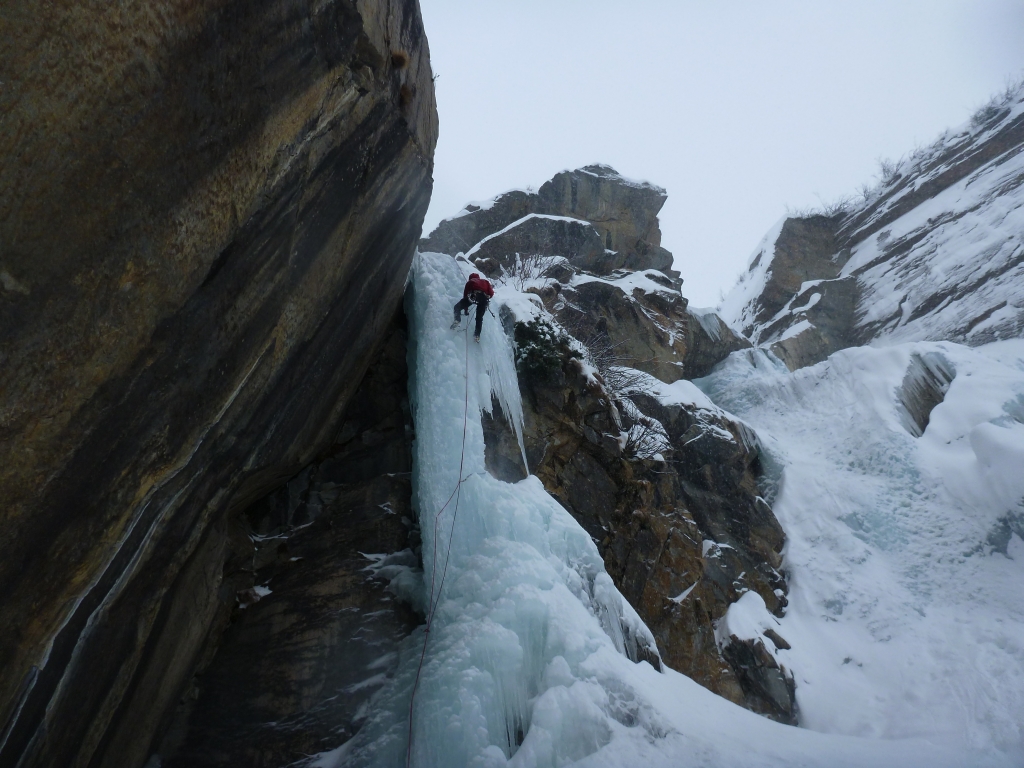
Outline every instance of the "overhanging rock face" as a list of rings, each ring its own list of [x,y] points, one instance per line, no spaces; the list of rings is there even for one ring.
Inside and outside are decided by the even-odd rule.
[[[218,592],[229,542],[226,515],[266,493],[324,450],[397,305],[429,197],[437,121],[427,47],[416,2],[284,1],[119,4],[57,2],[42,8],[19,0],[8,6],[0,161],[0,531],[0,764],[140,766],[224,608]]]

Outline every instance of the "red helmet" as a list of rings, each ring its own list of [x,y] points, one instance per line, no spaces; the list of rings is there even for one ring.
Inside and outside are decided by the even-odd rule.
[[[469,277],[470,279],[475,278],[479,278],[479,274],[474,272],[475,273],[471,273]]]

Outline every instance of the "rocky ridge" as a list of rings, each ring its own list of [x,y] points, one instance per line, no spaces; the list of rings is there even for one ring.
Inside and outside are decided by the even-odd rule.
[[[1024,278],[1024,248],[1019,237],[1024,218],[1024,86],[1018,86],[991,102],[959,129],[946,132],[931,145],[898,162],[885,165],[879,186],[865,191],[859,203],[841,202],[826,212],[787,218],[772,230],[754,252],[747,272],[721,305],[722,318],[757,345],[769,347],[793,369],[819,362],[836,350],[884,338],[891,342],[947,339],[972,346],[1024,334],[1024,315],[1015,286]]]
[[[657,216],[666,195],[659,187],[623,179],[605,165],[559,174],[534,194],[515,191],[466,209],[420,242],[421,249],[441,250],[468,261],[500,283],[501,320],[516,340],[520,383],[524,398],[528,468],[593,537],[616,585],[654,633],[663,662],[731,700],[782,722],[797,722],[794,682],[780,655],[784,639],[723,637],[715,630],[729,609],[746,591],[755,591],[776,616],[785,610],[787,589],[780,552],[786,539],[764,496],[770,498],[756,434],[716,407],[685,379],[701,376],[730,353],[747,345],[712,313],[690,310],[660,245]],[[500,416],[484,418],[488,469],[501,479],[516,481],[526,475],[515,438]],[[609,245],[632,246],[624,254]],[[645,231],[652,241],[633,238]]]
[[[581,268],[602,274],[618,268],[667,270],[674,277],[671,254],[661,247],[661,235],[657,215],[667,198],[666,190],[649,183],[627,180],[607,165],[592,165],[573,171],[561,172],[541,186],[537,192],[513,190],[484,203],[468,205],[452,218],[442,221],[430,235],[420,240],[420,250],[455,255],[461,252],[467,254],[497,236],[502,240],[487,247],[505,257],[512,257],[516,253],[556,253],[576,262]],[[585,253],[572,258],[577,246],[558,236],[568,229],[570,237],[586,242]],[[559,225],[560,218],[575,221],[576,227]]]

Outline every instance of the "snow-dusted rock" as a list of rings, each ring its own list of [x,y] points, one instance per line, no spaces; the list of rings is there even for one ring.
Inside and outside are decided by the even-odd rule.
[[[873,341],[955,340],[972,346],[1024,334],[1024,244],[1019,236],[1024,229],[1024,88],[1017,88],[956,131],[947,131],[929,148],[917,151],[894,169],[887,179],[857,204],[835,213],[785,219],[770,232],[751,258],[748,270],[721,304],[722,317],[756,344],[770,347],[793,369],[818,362],[836,350]]]
[[[442,221],[434,231],[420,242],[421,250],[451,254],[467,253],[477,244],[513,223],[531,214],[572,218],[590,223],[598,233],[604,250],[614,253],[594,270],[604,272],[615,268],[671,270],[672,255],[661,246],[661,234],[657,216],[667,197],[665,190],[652,184],[626,179],[607,165],[592,165],[572,171],[560,172],[536,191],[512,190],[486,202],[468,205],[454,217]]]

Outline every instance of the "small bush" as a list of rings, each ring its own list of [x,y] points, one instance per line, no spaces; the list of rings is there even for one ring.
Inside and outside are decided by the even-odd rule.
[[[884,186],[892,182],[899,176],[905,161],[901,158],[897,160],[893,160],[888,158],[879,157],[877,161],[879,168],[879,178]]]
[[[653,419],[642,415],[628,431],[622,451],[623,456],[628,459],[646,459],[665,451],[670,447],[659,423]]]
[[[559,262],[561,258],[556,256],[534,255],[522,256],[517,253],[513,261],[506,266],[501,266],[499,275],[495,278],[498,283],[504,285],[510,285],[520,292],[524,292],[531,281],[542,278],[550,268]]]
[[[518,372],[529,380],[541,382],[555,380],[560,372],[565,358],[580,355],[570,348],[567,337],[544,319],[538,317],[528,322],[515,322],[514,335],[516,347],[516,363]]]

